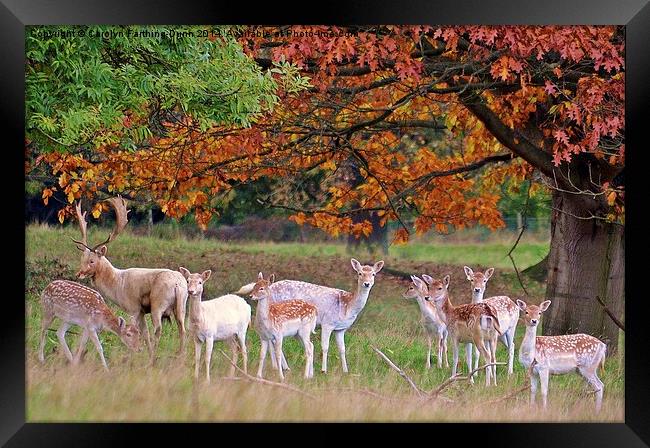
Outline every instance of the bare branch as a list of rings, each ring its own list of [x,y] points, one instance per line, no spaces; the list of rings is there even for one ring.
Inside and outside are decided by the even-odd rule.
[[[372,349],[379,355],[388,363],[390,367],[397,371],[409,384],[415,391],[419,397],[424,394],[423,393],[409,376],[399,367],[395,364],[382,352],[378,348],[371,346]]]
[[[625,326],[613,313],[606,305],[604,301],[598,296],[596,296],[596,299],[603,308],[604,310],[614,322],[621,330],[625,331]]]

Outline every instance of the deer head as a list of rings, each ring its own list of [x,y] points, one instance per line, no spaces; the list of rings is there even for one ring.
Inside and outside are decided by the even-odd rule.
[[[118,316],[118,335],[123,342],[130,350],[135,351],[139,351],[141,347],[141,334],[139,328],[133,320],[131,323],[127,324],[124,318]]]
[[[527,327],[535,327],[539,324],[542,313],[547,310],[551,303],[551,301],[547,300],[541,303],[539,306],[526,304],[523,300],[517,299],[516,302],[520,310],[524,311],[524,315],[521,317]]]
[[[116,225],[106,240],[92,247],[88,246],[87,235],[87,223],[85,219],[87,212],[82,212],[80,202],[76,203],[75,208],[82,239],[79,241],[73,239],[77,247],[82,253],[80,269],[76,276],[81,279],[94,276],[100,261],[105,255],[107,251],[107,244],[114,240],[117,236],[125,227],[128,221],[127,215],[130,210],[126,210],[126,202],[122,197],[118,196],[105,200],[111,203],[116,213]]]
[[[471,283],[472,287],[472,294],[484,294],[486,286],[489,279],[492,275],[494,271],[494,268],[489,268],[483,273],[479,271],[475,272],[470,268],[468,266],[464,266],[464,270],[467,278]]]
[[[440,280],[434,279],[427,274],[423,274],[422,277],[429,286],[429,292],[428,297],[424,297],[428,301],[433,301],[436,305],[440,305],[447,298],[448,294],[448,289],[450,282],[450,276],[448,275],[445,276],[442,281]]]
[[[412,282],[407,290],[402,294],[405,299],[411,299],[419,297],[423,297],[426,301],[430,299],[427,284],[421,279],[414,275],[410,275]]]
[[[263,278],[262,272],[259,272],[257,281],[250,295],[252,300],[262,300],[271,297],[271,292],[270,287],[273,283],[275,279],[275,275],[271,274],[268,280]]]
[[[203,284],[210,278],[211,274],[211,270],[207,270],[200,274],[196,273],[190,273],[190,271],[183,267],[180,267],[179,270],[183,275],[187,281],[188,289],[188,294],[191,296],[196,296],[201,297],[203,290]]]
[[[353,268],[358,274],[358,287],[365,289],[370,290],[374,284],[375,276],[383,267],[385,261],[379,261],[372,266],[368,265],[361,265],[360,262],[353,258],[351,260],[351,264]]]

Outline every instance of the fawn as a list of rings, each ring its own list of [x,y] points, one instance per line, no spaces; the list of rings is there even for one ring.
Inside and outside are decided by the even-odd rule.
[[[458,362],[459,348],[459,342],[473,342],[479,349],[480,353],[486,361],[487,364],[496,362],[494,353],[488,350],[485,344],[486,340],[492,339],[496,347],[496,334],[502,334],[497,317],[490,307],[483,303],[471,304],[466,304],[455,306],[451,303],[448,291],[450,276],[446,275],[442,281],[434,279],[427,275],[422,275],[429,287],[428,288],[429,293],[424,299],[428,301],[433,301],[447,327],[452,343],[453,354],[452,377],[456,375]],[[490,386],[492,375],[496,386],[496,373],[487,366],[486,371],[486,385]]]
[[[313,378],[313,355],[314,347],[309,335],[315,331],[317,316],[317,308],[313,305],[299,299],[285,300],[281,302],[273,303],[273,293],[270,287],[273,283],[275,277],[273,273],[267,281],[260,272],[256,283],[251,294],[252,299],[258,301],[255,316],[255,328],[261,338],[261,346],[259,366],[257,376],[261,378],[269,342],[276,353],[276,365],[281,379],[285,380],[282,365],[282,351],[283,337],[294,336],[301,340],[305,351],[306,359],[304,378]]]
[[[189,315],[189,330],[193,334],[195,343],[195,379],[199,376],[202,342],[206,343],[205,352],[206,380],[210,383],[210,365],[214,340],[229,340],[234,359],[231,367],[229,376],[233,377],[238,359],[237,342],[243,354],[243,370],[246,375],[248,359],[246,344],[246,333],[251,320],[251,307],[243,298],[230,294],[202,302],[203,284],[211,277],[211,270],[207,270],[200,274],[191,272],[182,266],[178,270],[186,278],[190,304]]]
[[[513,300],[506,296],[494,296],[484,299],[484,295],[488,281],[494,272],[494,268],[489,268],[483,273],[479,271],[474,272],[470,267],[464,265],[464,271],[468,280],[470,281],[472,290],[472,303],[479,303],[483,302],[491,306],[498,316],[500,325],[504,328],[504,333],[498,338],[508,349],[508,364],[507,371],[509,376],[513,373],[513,369],[515,346],[514,338],[519,317],[519,309]],[[478,366],[478,361],[479,353],[477,348],[475,348],[475,354],[476,358],[474,368],[475,370]],[[470,354],[466,357],[471,364],[471,343],[466,348]],[[496,346],[494,350],[496,353]]]
[[[446,326],[434,304],[424,300],[428,293],[428,289],[426,283],[415,275],[411,275],[412,283],[402,296],[407,299],[416,299],[420,309],[421,315],[421,322],[427,338],[428,346],[428,352],[426,362],[426,368],[430,370],[431,364],[431,351],[432,341],[435,336],[437,344],[438,367],[442,368],[443,351],[444,355],[445,367],[449,367],[448,359],[447,340],[448,332]]]
[[[41,362],[45,361],[44,353],[46,333],[55,316],[63,322],[57,331],[58,339],[68,360],[73,364],[77,364],[81,356],[89,336],[98,351],[104,369],[108,370],[101,343],[96,333],[106,329],[118,335],[124,344],[134,352],[140,349],[140,332],[135,324],[126,324],[124,318],[115,315],[98,292],[81,284],[66,280],[55,280],[48,284],[41,294],[40,300],[43,312],[39,356]],[[83,328],[83,331],[77,352],[74,358],[65,340],[65,335],[71,324],[76,324]]]
[[[529,368],[532,363],[530,401],[531,405],[535,403],[538,383],[541,383],[541,393],[544,409],[547,405],[548,383],[550,374],[565,374],[577,370],[596,392],[596,412],[601,410],[604,385],[596,373],[599,365],[604,369],[606,350],[606,344],[594,337],[586,334],[575,334],[552,336],[536,336],[536,331],[540,321],[541,314],[548,309],[551,300],[543,301],[539,306],[528,304],[521,300],[517,300],[517,305],[525,313],[522,317],[526,326],[526,330],[519,353],[519,360],[524,367]]]

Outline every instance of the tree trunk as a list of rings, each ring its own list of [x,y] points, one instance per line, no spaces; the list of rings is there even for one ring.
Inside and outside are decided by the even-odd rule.
[[[624,322],[624,230],[623,226],[594,219],[579,219],[574,216],[585,216],[584,202],[581,206],[574,195],[553,191],[553,214],[551,220],[551,245],[548,261],[548,279],[546,296],[551,302],[543,323],[542,335],[558,335],[572,333],[587,333],[599,338],[608,345],[608,355],[615,353],[618,346],[619,329],[595,298],[599,296],[615,316]]]
[[[548,270],[548,261],[549,255],[547,254],[541,261],[536,264],[529,267],[521,271],[522,274],[527,276],[539,282],[544,282],[547,280]]]

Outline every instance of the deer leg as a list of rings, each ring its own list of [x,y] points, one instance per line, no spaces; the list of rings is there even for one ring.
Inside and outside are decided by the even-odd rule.
[[[65,339],[65,335],[70,326],[70,324],[64,321],[57,331],[57,335],[59,342],[63,349],[63,353],[70,362],[73,362],[73,357],[71,352],[67,344]]]
[[[181,316],[175,315],[175,319],[178,327],[180,342],[179,347],[177,351],[177,356],[182,356],[185,352],[185,344],[186,332],[183,317]]]
[[[449,369],[448,356],[448,342],[447,344],[448,335],[446,331],[445,331],[442,336],[444,354],[445,358],[445,367]]]
[[[239,345],[242,353],[243,363],[243,370],[246,375],[247,373],[248,355],[247,351],[246,342],[246,331],[244,328],[244,330],[237,334],[238,339],[239,341]]]
[[[348,367],[346,359],[346,351],[344,339],[345,330],[339,330],[334,332],[334,335],[337,346],[341,360],[343,371],[344,373],[348,373]]]
[[[80,362],[81,358],[85,352],[86,345],[89,337],[89,332],[85,327],[84,330],[80,338],[76,354],[75,355],[73,364],[77,364]]]
[[[108,367],[105,359],[102,346],[97,334],[95,330],[89,330],[89,334],[90,338],[95,346],[97,351],[99,355],[103,366],[106,371],[108,371]]]
[[[305,365],[304,378],[311,378],[313,373],[312,374],[313,362],[313,349],[312,344],[310,340],[310,332],[307,328],[300,331],[299,336],[305,351]]]
[[[144,337],[148,347],[151,357],[153,357],[153,348],[151,339],[147,324],[145,319],[145,315],[143,313],[139,313],[136,317],[136,321],[141,333],[142,337]]]
[[[480,340],[475,340],[475,345],[477,345],[479,349],[480,354],[484,359],[486,364],[489,364],[491,358],[489,352],[484,343],[484,341]],[[485,368],[486,382],[486,386],[491,386],[491,370],[490,366]],[[489,341],[488,344],[489,346]]]
[[[41,363],[45,363],[44,351],[46,342],[46,338],[48,329],[54,318],[54,315],[50,314],[43,314],[41,325],[41,330],[39,350],[38,358]]]
[[[596,412],[600,411],[602,404],[602,400],[604,389],[604,385],[596,373],[597,367],[592,370],[581,366],[578,370],[588,383],[594,390],[596,394]]]
[[[540,369],[539,374],[540,381],[541,385],[541,389],[542,403],[545,410],[547,406],[548,387],[549,377],[549,371],[546,369]]]
[[[157,310],[152,310],[151,315],[152,324],[154,329],[154,339],[153,344],[154,356],[157,351],[160,341],[162,330],[162,317],[163,311],[159,309],[155,309]]]
[[[322,359],[322,363],[321,370],[323,373],[327,373],[327,359],[328,355],[329,343],[330,336],[333,330],[333,328],[329,326],[321,326],[321,337]]]
[[[427,340],[428,351],[425,365],[426,369],[430,369],[431,367],[431,353],[432,341],[432,337],[428,330],[425,327],[425,331]],[[439,353],[439,349],[438,347],[438,351]]]
[[[261,378],[264,376],[262,376],[264,365],[265,359],[267,354],[268,346],[268,341],[263,339],[261,340],[260,351],[259,364],[258,366],[257,377]]]
[[[205,361],[206,373],[206,380],[209,384],[210,382],[210,370],[211,358],[213,349],[213,345],[214,341],[212,337],[206,337]]]
[[[457,373],[458,364],[459,352],[459,343],[457,339],[456,338],[452,338],[452,369],[451,376],[454,377]]]
[[[282,356],[283,335],[276,335],[275,342],[276,359],[278,362],[278,370],[281,381],[284,381],[284,374],[281,363]]]
[[[194,375],[196,380],[198,380],[200,367],[201,353],[202,345],[198,338],[195,338],[195,373]]]
[[[506,332],[507,338],[508,344],[507,342],[508,350],[508,375],[513,375],[513,366],[515,349],[514,336],[516,327],[510,329]]]
[[[468,373],[472,371],[472,360],[473,348],[473,344],[467,342],[465,350],[466,357],[466,361],[468,368]],[[473,385],[474,381],[475,374],[472,374],[470,378],[470,381]]]
[[[239,356],[236,337],[234,334],[230,340],[230,344],[232,353],[233,361],[231,364],[229,373],[228,377],[234,377],[235,375],[235,366],[237,365]]]
[[[492,371],[492,375],[494,382],[494,386],[497,386],[496,371],[496,361],[497,339],[496,335],[491,339],[490,344],[489,350],[490,356],[490,363],[494,364],[494,365],[490,367]]]
[[[538,378],[534,371],[533,373],[532,371],[530,378],[530,405],[533,406],[535,405],[536,397],[538,386]]]

